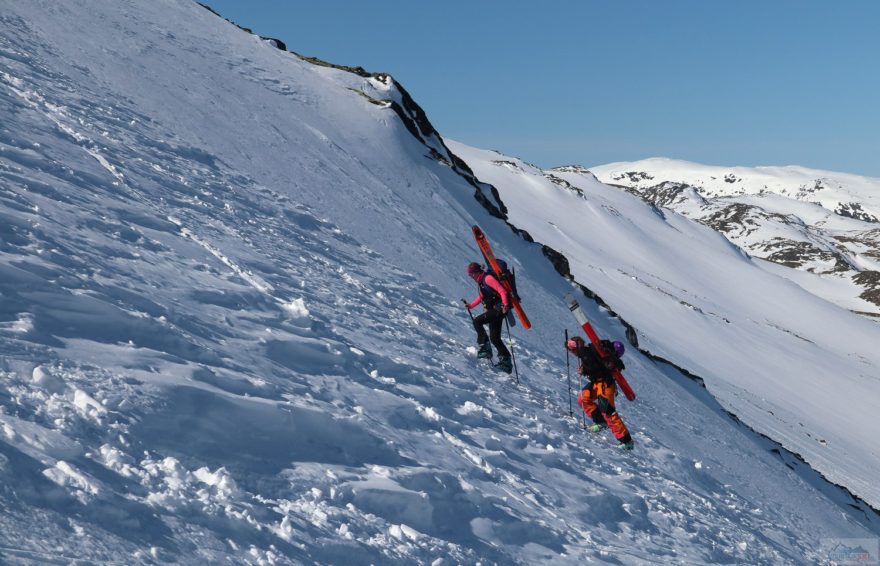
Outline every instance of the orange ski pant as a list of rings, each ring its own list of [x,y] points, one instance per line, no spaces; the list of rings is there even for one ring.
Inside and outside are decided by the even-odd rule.
[[[615,407],[616,384],[597,381],[584,388],[578,396],[578,402],[585,412],[597,423],[606,422],[617,439],[623,439],[628,433],[628,429],[618,414]]]

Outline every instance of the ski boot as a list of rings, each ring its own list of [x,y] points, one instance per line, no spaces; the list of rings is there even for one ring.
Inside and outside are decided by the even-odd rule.
[[[487,343],[481,345],[477,353],[477,359],[487,359],[491,360],[492,356],[492,350],[490,345],[487,341]]]
[[[621,442],[618,444],[617,449],[622,451],[627,450],[625,451],[633,450],[634,446],[634,444],[632,440],[628,440],[630,441]]]
[[[587,431],[593,433],[598,433],[608,428],[608,425],[605,423],[594,423],[586,428]]]
[[[499,356],[498,362],[495,365],[496,368],[508,374],[512,372],[513,368],[510,355],[506,356]]]

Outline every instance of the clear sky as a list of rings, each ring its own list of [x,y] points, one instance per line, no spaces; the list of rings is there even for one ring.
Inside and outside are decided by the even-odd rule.
[[[474,0],[350,0],[203,0],[224,16],[265,36],[281,38],[291,50],[337,63],[390,73],[411,93],[443,135],[477,147],[495,149],[545,167],[567,164],[591,165],[661,156],[719,165],[797,165],[880,177],[880,0],[572,0],[568,1]]]

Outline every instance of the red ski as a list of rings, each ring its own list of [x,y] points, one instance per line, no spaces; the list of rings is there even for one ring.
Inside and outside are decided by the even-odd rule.
[[[584,330],[600,357],[604,360],[613,355],[602,347],[599,338],[576,299],[572,295],[566,294],[566,301],[571,311]],[[622,374],[619,369],[615,368],[612,373],[616,382],[625,396],[630,401],[634,401],[636,396],[630,385]]]
[[[519,302],[514,295],[512,287],[509,281],[505,277],[499,276],[502,272],[487,240],[481,229],[476,225],[472,228],[475,239],[485,258],[494,273],[499,275],[498,279],[507,292],[514,310],[525,329],[531,328],[531,324]]]

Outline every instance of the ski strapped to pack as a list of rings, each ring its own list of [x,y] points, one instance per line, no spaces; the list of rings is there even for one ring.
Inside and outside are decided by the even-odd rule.
[[[599,338],[576,299],[571,294],[567,294],[565,298],[570,310],[587,335],[600,357],[603,361],[610,358],[614,358],[615,354],[606,350],[602,345]],[[615,381],[629,401],[634,401],[636,396],[631,387],[621,372],[619,368],[616,367],[611,371]]]
[[[500,283],[506,290],[512,306],[523,327],[527,329],[531,328],[531,324],[518,299],[514,292],[511,282],[504,276],[501,268],[492,251],[486,236],[478,226],[474,225],[472,229],[477,244],[492,271],[499,276],[498,278]]]

